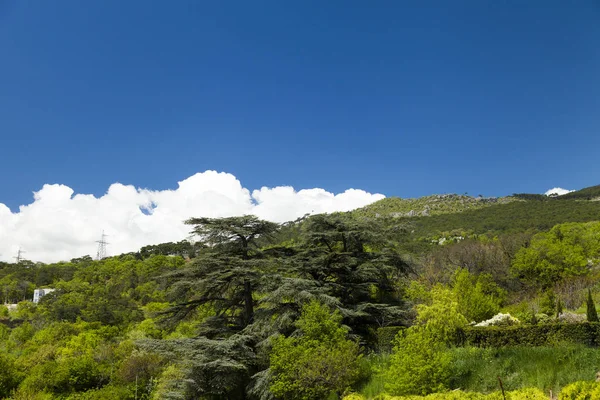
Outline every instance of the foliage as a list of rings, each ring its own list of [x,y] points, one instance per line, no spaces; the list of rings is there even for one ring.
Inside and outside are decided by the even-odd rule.
[[[274,395],[283,399],[324,399],[332,392],[340,395],[357,380],[359,373],[359,351],[357,343],[347,339],[347,329],[341,326],[341,316],[339,312],[332,313],[325,307],[314,301],[303,307],[302,314],[296,325],[300,331],[300,337],[286,337],[281,336],[275,339],[270,357],[272,377],[271,391]]]
[[[163,390],[170,391],[174,388],[191,398],[220,399],[224,398],[235,399],[244,398],[245,389],[254,371],[257,360],[250,338],[244,336],[236,335],[224,340],[212,340],[205,337],[167,340],[144,340],[139,343],[145,351],[159,354],[167,361],[175,365],[170,374],[161,378],[167,381],[162,384]],[[181,375],[184,379],[175,380],[176,375]]]
[[[185,240],[175,243],[171,242],[145,246],[141,248],[139,253],[141,258],[144,259],[148,258],[153,255],[178,256],[194,258],[202,246],[197,246],[187,240]]]
[[[568,223],[550,228],[549,223],[597,219],[599,202],[553,198],[543,201],[510,200],[510,204],[452,196],[438,199],[439,208],[420,202],[430,216],[413,217],[367,214],[359,212],[309,216],[279,226],[250,216],[219,219],[198,218],[189,220],[199,241],[148,245],[142,251],[95,261],[88,257],[47,265],[39,263],[0,264],[0,297],[19,306],[0,307],[0,396],[17,399],[76,398],[231,399],[317,398],[336,397],[352,386],[365,396],[379,396],[386,385],[395,394],[423,393],[456,388],[486,392],[497,391],[497,375],[510,391],[530,386],[555,393],[569,382],[591,380],[599,368],[597,350],[571,344],[600,345],[599,323],[577,323],[587,308],[580,307],[596,287],[600,223]],[[498,312],[501,306],[524,321],[513,327],[466,327],[467,321],[486,319]],[[488,395],[454,391],[435,394],[429,398],[495,398],[497,392]],[[56,288],[36,305],[30,301],[34,287]],[[521,399],[540,394],[531,390],[518,392]],[[452,348],[457,344],[474,344],[481,348]],[[535,271],[542,263],[547,272],[538,277]],[[558,302],[566,309],[555,319]],[[533,259],[521,255],[535,251]],[[404,248],[418,253],[403,255]]]
[[[424,260],[421,267],[421,280],[425,279],[430,282],[449,283],[453,280],[457,269],[465,269],[472,274],[489,276],[497,284],[506,289],[514,289],[515,283],[509,272],[511,260],[519,249],[530,240],[531,234],[526,233],[495,235],[481,235],[471,234],[470,238],[468,233],[461,233],[463,239],[454,243],[434,246]],[[441,234],[443,239],[453,233]]]
[[[364,369],[366,373],[363,373],[361,379],[356,386],[359,390],[359,394],[368,398],[372,398],[380,394],[385,392],[385,388],[386,378],[384,372],[389,366],[390,353],[379,354],[375,353],[372,353],[365,356],[362,360]]]
[[[354,332],[369,340],[369,326],[401,325],[406,323],[406,307],[400,294],[399,284],[412,269],[396,250],[389,238],[390,232],[375,220],[353,220],[340,213],[328,215],[316,215],[307,219],[303,227],[302,240],[298,253],[291,261],[298,269],[298,273],[301,278],[310,280],[338,301],[338,306],[344,317],[344,321]]]
[[[375,397],[374,400],[503,400],[504,398],[500,391],[487,394],[474,392],[468,392],[457,390],[449,392],[435,393],[423,396],[416,395],[404,396],[392,396],[384,394]],[[527,388],[519,390],[511,391],[506,392],[506,400],[547,400],[548,396],[539,389],[531,388]],[[343,398],[343,400],[366,400],[366,398],[356,394],[351,394]]]
[[[556,295],[554,291],[550,289],[544,291],[539,302],[540,312],[549,315],[554,315],[556,310],[557,304],[557,299]]]
[[[277,228],[276,224],[260,220],[252,215],[243,217],[219,219],[203,218],[191,218],[186,223],[194,226],[193,232],[202,236],[202,243],[210,248],[203,252],[186,268],[175,272],[170,276],[176,281],[172,291],[172,297],[177,303],[165,313],[177,322],[184,319],[201,306],[210,305],[216,314],[204,323],[209,338],[241,331],[254,321],[255,305],[254,297],[257,292],[264,291],[264,274],[270,264],[255,244],[258,237],[271,235]]]
[[[548,393],[551,389],[555,395],[565,386],[572,382],[583,380],[593,380],[600,367],[600,354],[596,349],[580,345],[563,345],[557,346],[535,347],[526,346],[502,348],[475,348],[471,347],[455,348],[451,350],[455,362],[452,368],[452,377],[451,387],[476,392],[487,392],[499,390],[497,377],[501,377],[505,390],[515,390],[526,387],[534,387]]]
[[[506,295],[506,292],[497,285],[489,274],[474,275],[469,273],[468,269],[458,269],[455,273],[453,281],[453,291],[456,297],[460,313],[470,321],[478,322],[489,318],[496,314],[500,309]]]
[[[592,200],[600,198],[600,184],[595,186],[588,187],[572,192],[568,193],[564,195],[557,197],[557,199],[566,200],[574,199],[583,200]]]
[[[377,342],[377,351],[383,354],[391,352],[393,346],[392,344],[395,338],[401,330],[405,329],[405,327],[397,326],[390,326],[386,327],[377,328],[376,332]]]
[[[588,289],[588,295],[586,303],[586,311],[587,321],[590,322],[599,322],[597,311],[592,297],[591,290]]]
[[[19,373],[15,364],[15,359],[9,355],[5,354],[0,354],[0,397],[4,398],[8,397],[12,390],[18,386],[20,379]]]
[[[600,243],[597,238],[600,233],[600,222],[590,222],[585,224],[575,223],[561,224],[553,227],[550,231],[537,234],[532,239],[529,247],[523,248],[517,253],[513,261],[512,268],[513,274],[530,285],[547,288],[564,278],[587,275],[591,266],[600,261]]]
[[[390,367],[386,372],[386,390],[393,394],[425,394],[444,390],[449,383],[452,358],[445,345],[423,331],[417,331],[409,329],[406,334],[397,336],[390,361]]]
[[[525,232],[531,229],[540,231],[547,230],[558,224],[570,222],[580,222],[597,221],[600,210],[600,202],[568,200],[560,201],[541,202],[533,201],[516,201],[505,204],[500,204],[473,210],[469,210],[459,213],[453,213],[423,217],[418,217],[410,219],[405,217],[397,219],[396,223],[410,223],[413,238],[419,238],[430,237],[441,232],[456,230],[471,231],[476,234],[481,234],[490,232],[497,233],[508,233]]]
[[[171,364],[163,370],[162,374],[159,376],[157,385],[152,395],[152,400],[165,400],[186,398],[188,395],[188,382],[186,380],[186,375],[182,367]]]
[[[459,335],[458,343],[467,345],[483,347],[528,346],[545,346],[560,343],[584,344],[590,346],[600,346],[600,323],[557,323],[530,325],[520,325],[504,327],[491,326],[487,327],[464,327]]]
[[[579,382],[574,382],[564,387],[560,393],[559,400],[595,400],[600,399],[600,383],[591,381],[577,381]]]
[[[453,360],[446,347],[456,339],[456,331],[468,323],[458,310],[458,305],[451,291],[441,287],[435,287],[432,292],[432,301],[430,305],[422,304],[417,306],[417,317],[415,325],[398,334],[395,341],[389,369],[385,371],[386,381],[386,389],[393,394],[425,394],[442,390],[447,387],[450,377],[450,366]]]
[[[385,216],[399,217],[403,216],[436,215],[452,213],[458,213],[469,210],[477,209],[494,205],[507,203],[514,200],[511,198],[493,198],[473,197],[465,195],[450,194],[427,196],[415,199],[405,199],[394,197],[385,198],[353,212],[356,216],[364,216],[368,217]]]
[[[432,300],[430,304],[421,304],[417,306],[417,312],[416,325],[410,328],[417,331],[423,331],[437,341],[447,345],[453,343],[456,338],[457,331],[466,325],[467,321],[464,316],[460,313],[458,304],[455,295],[448,289],[441,286],[436,286],[431,290]]]

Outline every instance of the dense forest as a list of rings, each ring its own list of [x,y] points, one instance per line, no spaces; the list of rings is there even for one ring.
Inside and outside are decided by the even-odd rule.
[[[600,297],[600,187],[594,187],[556,197],[521,194],[499,199],[458,195],[429,196],[421,199],[386,199],[353,212],[306,216],[290,223],[277,224],[249,216],[214,219],[194,217],[186,221],[195,240],[149,245],[136,252],[95,260],[88,256],[51,264],[22,260],[16,264],[0,263],[0,292],[5,306],[0,306],[0,398],[31,399],[332,399],[360,400],[371,399],[600,399],[600,383],[595,382],[600,366],[600,324],[595,305]],[[55,289],[33,303],[34,289]]]

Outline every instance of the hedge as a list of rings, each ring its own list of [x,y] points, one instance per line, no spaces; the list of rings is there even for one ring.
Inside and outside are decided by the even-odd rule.
[[[458,335],[457,345],[461,346],[492,347],[517,346],[521,345],[534,346],[544,346],[557,344],[563,342],[567,342],[577,344],[582,344],[596,347],[600,346],[600,323],[594,322],[586,322],[582,323],[565,323],[530,325],[520,325],[504,327],[467,327],[460,330]]]

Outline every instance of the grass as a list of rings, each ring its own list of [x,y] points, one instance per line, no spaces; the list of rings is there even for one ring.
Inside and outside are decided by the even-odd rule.
[[[593,380],[600,369],[600,351],[596,349],[577,345],[566,345],[554,347],[516,347],[496,349],[492,348],[458,348],[451,350],[455,358],[453,380],[451,384],[452,388],[459,388],[466,391],[487,392],[498,390],[498,376],[502,379],[504,386],[506,390],[514,390],[527,387],[535,387],[545,391],[551,390],[556,393],[567,384],[577,381],[588,381]]]
[[[360,386],[358,393],[368,399],[370,399],[385,392],[383,375],[379,373],[387,368],[389,364],[389,354],[373,354],[365,357],[364,362],[370,373],[366,380]]]
[[[510,391],[526,388],[538,388],[546,393],[550,390],[558,394],[560,389],[570,383],[578,381],[593,381],[600,368],[600,350],[580,345],[565,344],[564,346],[548,347],[477,348],[471,347],[456,348],[449,350],[455,358],[449,390],[458,389],[468,392],[491,393],[499,390],[498,377],[502,379],[505,390]],[[371,375],[358,387],[358,393],[367,399],[371,399],[385,392],[384,379],[379,372],[388,367],[390,355],[370,355],[363,360],[371,370]]]

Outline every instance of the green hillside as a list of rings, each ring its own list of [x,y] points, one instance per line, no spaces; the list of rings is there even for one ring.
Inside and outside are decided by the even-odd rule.
[[[589,187],[576,191],[557,197],[557,199],[566,200],[574,199],[583,200],[600,200],[600,185],[599,185]]]
[[[549,229],[554,225],[567,222],[586,222],[600,219],[600,201],[590,201],[600,192],[600,186],[595,186],[554,198],[543,195],[529,194],[517,194],[509,197],[491,198],[476,198],[458,194],[435,195],[415,199],[387,198],[350,213],[352,217],[381,219],[389,225],[406,227],[411,233],[411,239],[430,238],[450,231],[477,234],[491,233],[496,234],[520,232],[530,230],[540,231]]]
[[[524,193],[514,194],[512,197],[523,200],[551,201],[574,200],[600,200],[600,185],[596,185],[579,190],[568,193],[560,196],[548,196],[541,194],[534,194]]]
[[[549,392],[559,393],[558,399],[597,398],[600,384],[593,381],[600,366],[600,322],[595,308],[600,296],[600,201],[594,201],[600,187],[591,187],[558,198],[525,194],[499,198],[475,198],[464,195],[434,195],[416,199],[388,198],[353,212],[311,215],[282,225],[252,216],[189,219],[197,241],[145,245],[139,251],[95,261],[88,256],[53,264],[30,262],[0,263],[0,326],[0,398],[19,400],[144,399],[257,400],[280,399],[331,400],[417,399],[426,394],[442,400],[450,392],[453,399],[500,399],[497,384],[499,378],[512,399],[546,399]],[[36,289],[53,289],[36,303],[32,301]]]
[[[559,223],[572,222],[586,222],[600,219],[600,202],[590,201],[565,200],[544,202],[532,201],[515,201],[483,208],[454,213],[448,213],[426,217],[410,218],[399,218],[399,222],[405,222],[410,223],[415,236],[429,236],[441,232],[456,230],[463,230],[478,233],[492,232],[497,233],[510,233],[532,229],[541,230],[546,230]]]
[[[397,217],[406,217],[429,216],[461,212],[471,210],[480,209],[500,204],[507,204],[516,200],[510,197],[493,198],[479,197],[472,197],[467,195],[449,194],[442,194],[440,195],[433,195],[417,198],[411,198],[405,199],[393,197],[383,199],[353,212],[355,216],[376,217],[386,216]]]

